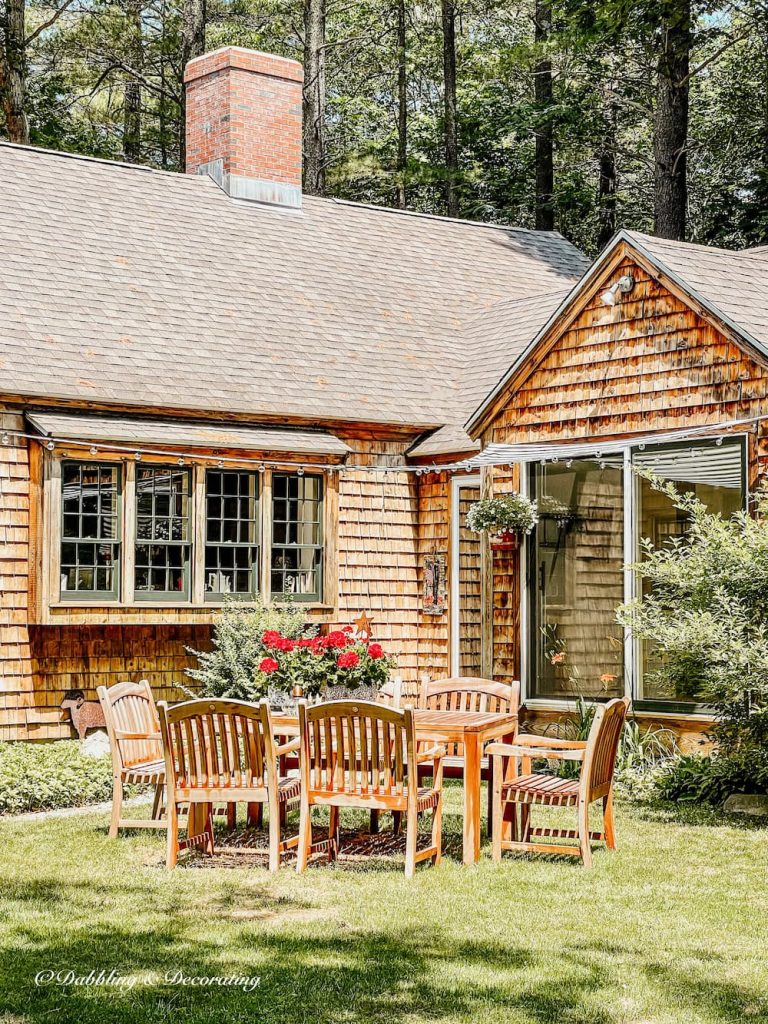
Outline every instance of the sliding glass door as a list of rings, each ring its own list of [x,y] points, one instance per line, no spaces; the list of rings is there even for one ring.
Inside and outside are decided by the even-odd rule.
[[[692,707],[700,695],[667,685],[658,655],[634,643],[615,622],[616,607],[629,595],[637,592],[637,583],[628,565],[642,558],[642,538],[648,538],[659,548],[686,533],[686,519],[667,495],[654,489],[637,470],[649,470],[684,492],[693,492],[709,509],[727,517],[745,506],[745,440],[737,437],[675,446],[634,446],[606,455],[533,464],[529,470],[529,487],[539,506],[540,520],[527,545],[528,697],[550,699],[604,699],[624,693],[630,685],[635,700]]]
[[[623,693],[623,632],[615,621],[615,607],[622,601],[624,584],[623,523],[623,460],[621,456],[598,461],[588,459],[536,466],[535,479],[540,519],[533,538],[534,635],[535,665],[532,696],[548,698],[605,697]]]

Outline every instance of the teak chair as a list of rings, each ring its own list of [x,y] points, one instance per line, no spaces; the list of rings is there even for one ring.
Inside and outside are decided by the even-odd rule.
[[[99,686],[97,692],[104,714],[110,744],[113,770],[113,798],[109,837],[116,838],[119,828],[167,828],[168,821],[163,809],[163,797],[165,785],[165,766],[159,721],[150,685],[146,679],[139,682],[121,682],[109,687]],[[155,786],[155,793],[151,819],[121,818],[125,784],[141,784]]]
[[[424,674],[421,681],[419,707],[432,710],[511,713],[518,715],[520,700],[520,684],[517,680],[507,684],[479,677],[456,677],[432,680]],[[448,744],[445,766],[450,769],[463,769],[463,748],[461,744]],[[488,819],[490,824],[492,817],[492,788],[493,766],[489,758],[486,766],[489,780],[488,803]]]
[[[613,778],[617,749],[629,706],[629,698],[620,698],[597,707],[587,741],[568,741],[539,736],[519,734],[513,744],[495,743],[486,748],[494,761],[492,853],[494,860],[499,861],[504,849],[580,856],[586,868],[592,865],[592,841],[604,841],[609,850],[616,850],[613,810]],[[531,827],[530,810],[533,805],[567,807],[577,808],[577,829]],[[582,761],[580,777],[574,780],[532,772],[532,760],[537,758]],[[589,830],[589,806],[598,799],[603,803],[603,832]],[[578,847],[552,842],[532,841],[531,837],[541,840],[565,839],[578,840]],[[516,808],[520,806],[520,836],[518,840]],[[504,818],[505,807],[512,813]],[[516,771],[518,759],[522,770]]]
[[[376,703],[399,708],[402,702],[402,697],[403,683],[401,677],[397,676],[384,683],[381,687],[376,698]]]
[[[166,770],[168,814],[169,819],[166,866],[173,868],[181,851],[202,846],[210,855],[214,853],[213,808],[214,803],[268,804],[269,812],[269,870],[276,871],[285,852],[298,844],[298,836],[281,840],[282,808],[299,795],[299,778],[279,778],[278,758],[299,748],[298,738],[281,746],[275,745],[268,701],[256,705],[234,700],[195,699],[170,707],[164,701],[158,704]],[[179,808],[188,802],[187,838],[179,840]]]
[[[401,710],[370,702],[338,701],[310,707],[303,703],[299,705],[301,785],[301,812],[297,870],[304,871],[311,853],[325,851],[332,862],[339,853],[339,812],[341,807],[354,807],[377,811],[385,810],[406,815],[405,875],[412,878],[417,862],[430,859],[439,864],[441,853],[442,799],[442,765],[443,747],[434,746],[417,754],[413,714],[410,707]],[[311,815],[314,806],[328,806],[330,810],[329,838],[313,844]],[[431,845],[421,850],[417,849],[418,815],[432,810]],[[433,780],[430,788],[419,788],[417,764],[426,760],[433,761]]]

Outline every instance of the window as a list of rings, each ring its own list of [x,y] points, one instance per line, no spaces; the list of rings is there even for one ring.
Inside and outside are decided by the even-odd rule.
[[[106,598],[116,598],[119,589],[120,543],[120,469],[116,466],[88,463],[65,462],[62,467],[62,531],[60,553],[60,585],[62,594],[68,599],[80,599],[96,595]]]
[[[318,601],[322,599],[323,547],[322,513],[323,509],[323,480],[320,476],[276,473],[272,476],[272,518],[271,593],[274,598],[289,597],[297,600]]]
[[[192,607],[219,604],[227,598],[277,600],[287,597],[317,604],[323,599],[326,498],[324,477],[318,473],[246,469],[237,466],[173,465],[131,460],[117,462],[58,460],[52,456],[47,462],[45,485],[56,522],[46,521],[46,531],[56,539],[51,573],[44,576],[43,593],[46,603],[87,601],[91,604],[186,604]]]
[[[745,488],[743,458],[743,446],[739,440],[727,440],[720,444],[705,443],[684,448],[668,447],[633,453],[633,464],[651,470],[658,476],[673,483],[679,491],[692,493],[712,511],[726,518],[744,507]],[[648,481],[641,477],[638,481],[638,516],[637,557],[641,557],[640,538],[649,538],[656,548],[661,548],[671,540],[684,535],[688,525],[685,516],[666,495],[653,489]],[[701,695],[691,687],[685,692],[673,691],[664,679],[661,660],[649,644],[641,644],[638,695],[639,699],[656,702],[696,702]]]
[[[259,576],[258,539],[259,531],[258,476],[255,472],[234,471],[208,471],[206,475],[206,530],[204,590],[208,600],[227,595],[253,596],[259,593]]]
[[[158,599],[188,600],[190,592],[190,543],[191,531],[190,470],[153,466],[143,466],[136,469],[135,595],[137,600]]]
[[[639,445],[599,456],[531,465],[528,479],[539,506],[539,522],[526,547],[528,605],[528,695],[546,699],[604,698],[623,693],[630,682],[634,699],[670,709],[691,710],[700,699],[698,692],[673,692],[664,675],[658,653],[629,636],[615,622],[615,609],[625,598],[638,592],[638,577],[627,567],[642,557],[641,539],[649,538],[657,549],[686,533],[687,520],[666,495],[653,489],[648,480],[631,472],[633,468],[649,469],[684,492],[693,492],[710,510],[726,517],[743,508],[746,494],[744,439],[733,437],[680,445]]]

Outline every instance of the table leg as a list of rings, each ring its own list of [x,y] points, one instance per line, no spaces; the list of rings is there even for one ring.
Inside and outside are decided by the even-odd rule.
[[[464,743],[465,764],[464,769],[464,812],[463,835],[463,863],[468,864],[476,863],[480,857],[480,826],[481,750],[478,734],[466,733]]]
[[[488,756],[487,789],[487,835],[491,838],[493,831],[493,794],[494,772],[493,756]]]

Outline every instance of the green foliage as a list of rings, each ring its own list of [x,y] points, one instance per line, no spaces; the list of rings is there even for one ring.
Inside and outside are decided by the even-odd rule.
[[[670,761],[656,779],[657,794],[664,800],[697,803],[720,804],[732,793],[761,794],[768,793],[768,748],[745,747],[737,752],[727,755],[715,754],[710,757],[699,755],[685,755]]]
[[[708,511],[693,495],[680,495],[672,485],[650,478],[654,487],[663,492],[687,515],[690,524],[685,537],[677,538],[658,550],[649,542],[644,542],[644,559],[633,568],[647,585],[644,598],[618,608],[617,618],[659,654],[659,666],[653,674],[654,686],[675,697],[697,696],[716,710],[718,722],[713,732],[721,749],[727,753],[768,743],[768,619],[768,498],[764,491],[758,495],[756,519],[741,511],[727,520]]]
[[[112,770],[110,756],[95,758],[81,755],[79,742],[68,740],[49,744],[17,743],[0,745],[0,814],[19,813],[85,805],[110,799],[112,791]]]
[[[500,497],[483,499],[473,504],[467,514],[466,522],[469,529],[476,532],[499,533],[505,531],[527,535],[532,531],[538,520],[536,504],[527,498],[517,493],[511,493]]]
[[[247,700],[256,700],[266,696],[269,686],[267,678],[258,667],[269,652],[263,641],[264,632],[272,630],[298,640],[305,632],[306,626],[305,613],[298,604],[279,607],[258,602],[254,605],[245,606],[230,600],[224,607],[216,620],[213,631],[213,645],[210,651],[198,651],[192,648],[186,649],[198,659],[199,667],[187,669],[187,674],[199,687],[199,692],[206,696]]]

